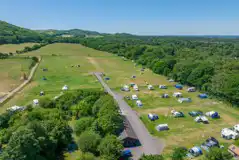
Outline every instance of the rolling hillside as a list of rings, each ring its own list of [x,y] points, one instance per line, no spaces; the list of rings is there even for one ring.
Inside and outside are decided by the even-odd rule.
[[[50,29],[48,30],[35,30],[39,33],[46,34],[44,35],[55,37],[59,37],[57,36],[64,37],[81,37],[96,36],[100,36],[104,35],[98,32],[92,31],[90,31],[78,29],[62,30],[58,30]]]
[[[42,41],[43,38],[42,35],[36,32],[29,29],[19,27],[8,23],[3,21],[0,21],[0,44],[5,44],[12,43],[14,44],[28,42],[37,42]]]

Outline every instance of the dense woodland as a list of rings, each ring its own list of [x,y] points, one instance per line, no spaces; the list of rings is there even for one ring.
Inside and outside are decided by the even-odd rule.
[[[83,39],[79,42],[87,47],[96,48],[94,49],[110,52],[122,56],[135,61],[136,63],[144,66],[150,68],[153,72],[167,76],[183,84],[195,87],[203,92],[210,93],[211,96],[228,101],[233,105],[238,106],[239,102],[239,43],[237,42],[215,42],[204,39],[204,41],[187,40],[176,38],[150,37],[146,38],[144,37],[116,36],[110,36],[112,37],[92,38]]]
[[[70,92],[66,93],[57,99],[56,100],[52,100],[45,98],[40,99],[40,103],[38,107],[33,107],[32,105],[28,105],[24,111],[8,111],[0,116],[0,141],[2,145],[2,153],[0,154],[0,158],[6,160],[44,160],[57,159],[61,158],[61,153],[75,150],[75,149],[80,148],[83,153],[81,156],[89,157],[90,156],[92,160],[98,157],[107,160],[118,159],[123,148],[121,141],[117,137],[123,127],[123,121],[118,112],[118,107],[111,96],[99,91],[77,90],[79,91]],[[72,133],[76,134],[78,141],[72,138]],[[74,126],[69,126],[70,122],[74,122]],[[84,159],[79,157],[80,160]]]

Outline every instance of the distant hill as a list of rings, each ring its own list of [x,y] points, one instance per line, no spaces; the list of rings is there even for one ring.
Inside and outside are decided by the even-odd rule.
[[[13,44],[27,42],[38,42],[43,40],[43,36],[39,33],[35,31],[28,29],[16,26],[6,22],[0,20],[0,44],[12,43]]]
[[[62,30],[58,30],[50,29],[48,30],[35,30],[39,33],[54,37],[84,37],[99,36],[103,36],[104,34],[94,31],[83,30],[79,29]]]

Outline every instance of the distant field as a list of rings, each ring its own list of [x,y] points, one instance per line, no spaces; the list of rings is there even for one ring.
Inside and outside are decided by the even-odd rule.
[[[65,84],[69,86],[70,90],[85,88],[101,88],[101,86],[90,72],[98,71],[103,71],[110,80],[106,82],[108,83],[110,87],[124,95],[128,95],[137,94],[142,101],[144,105],[142,108],[137,108],[132,100],[127,102],[135,109],[150,132],[152,134],[166,140],[166,145],[165,152],[168,153],[176,146],[192,147],[195,145],[200,145],[209,135],[218,138],[221,143],[226,144],[232,142],[220,138],[220,130],[225,127],[231,127],[239,122],[239,110],[233,109],[228,105],[213,99],[208,99],[202,100],[197,97],[198,92],[192,93],[188,93],[185,86],[182,92],[184,97],[191,97],[193,102],[180,104],[176,98],[171,98],[174,91],[179,91],[172,86],[176,83],[171,83],[163,76],[157,75],[148,70],[141,73],[141,66],[135,66],[134,63],[129,60],[124,61],[122,58],[111,54],[90,49],[77,44],[51,44],[25,55],[42,55],[42,61],[35,75],[32,83],[30,84],[22,91],[0,108],[1,111],[14,104],[23,105],[29,103],[36,98],[40,98],[39,93],[42,90],[46,92],[46,96],[52,98],[61,92],[61,87]],[[209,124],[199,124],[195,122],[193,118],[188,115],[188,111],[199,110],[205,112],[213,110],[219,112],[221,116],[221,119],[213,120],[209,118]],[[124,84],[128,84],[131,82],[137,83],[140,87],[140,91],[136,92],[132,91],[127,93],[120,91],[120,87]],[[170,126],[170,131],[165,131],[160,133],[155,130],[155,126],[161,123],[166,123]],[[170,112],[173,109],[184,112],[186,116],[185,118],[175,118],[171,117]],[[147,119],[147,113],[156,113],[160,116],[159,120],[152,122]],[[155,86],[155,90],[149,91],[146,87],[146,82]],[[167,99],[163,99],[158,96],[163,93],[168,93],[171,97]],[[158,87],[159,84],[164,84],[169,86],[169,88],[165,90],[160,90]],[[46,68],[49,70],[44,72],[42,68]],[[131,78],[132,75],[136,75],[136,79]],[[44,75],[48,80],[42,80]],[[80,67],[75,66],[80,65]]]
[[[20,82],[21,74],[24,73],[28,74],[29,70],[29,66],[31,61],[26,59],[20,59],[16,58],[18,59],[1,59],[0,62],[0,96],[1,96],[15,88],[21,83],[23,82],[21,80]]]
[[[5,53],[11,53],[9,52],[14,53],[18,50],[22,50],[25,48],[23,47],[29,46],[27,47],[31,47],[36,44],[38,43],[23,43],[21,44],[8,44],[0,45],[0,52]]]

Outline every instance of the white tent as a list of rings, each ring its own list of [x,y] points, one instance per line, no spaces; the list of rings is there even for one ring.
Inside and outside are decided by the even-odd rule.
[[[214,113],[215,115],[215,111],[209,111],[211,112],[206,112],[205,115],[209,117],[211,117]]]
[[[189,92],[195,92],[196,90],[196,88],[195,87],[191,87],[186,90]]]
[[[132,95],[132,100],[138,100],[138,99],[137,95]]]
[[[199,122],[208,123],[208,119],[204,116],[197,116],[194,120],[195,122]]]
[[[137,85],[135,84],[133,87],[133,88],[135,91],[139,91],[139,89]]]
[[[123,87],[124,91],[130,91],[129,86],[128,85],[124,85]]]
[[[63,92],[64,91],[68,90],[68,86],[66,85],[65,84],[62,88]]]
[[[174,80],[173,79],[169,79],[169,82],[174,82]]]
[[[39,104],[39,100],[38,99],[34,99],[33,102],[34,105],[38,105]]]
[[[187,102],[191,102],[191,98],[179,98],[178,101],[180,103]]]
[[[173,95],[175,97],[182,97],[182,93],[178,92],[174,92]]]
[[[165,85],[159,85],[159,88],[162,89],[167,89],[167,86]]]
[[[153,90],[154,89],[152,85],[148,85],[148,88],[149,90]]]
[[[137,106],[139,107],[143,106],[142,102],[139,100],[137,100],[136,103]]]
[[[230,139],[234,139],[234,140],[239,138],[239,134],[236,132],[228,128],[223,128],[225,129],[222,129],[221,133],[221,137],[222,137],[229,140]]]
[[[158,131],[162,131],[167,130],[169,129],[168,124],[160,124],[156,126],[156,130]]]

